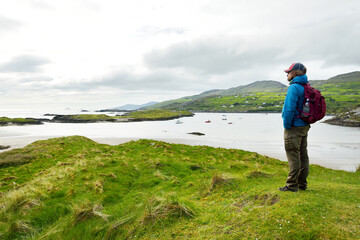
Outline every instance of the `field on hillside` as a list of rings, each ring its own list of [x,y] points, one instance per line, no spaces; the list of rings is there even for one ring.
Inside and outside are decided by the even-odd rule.
[[[38,141],[21,149],[16,149],[0,154],[0,239],[206,239],[360,239],[360,171],[350,172],[331,170],[312,164],[309,179],[309,190],[294,193],[277,191],[278,187],[284,186],[288,170],[287,163],[251,152],[241,150],[172,144],[151,140],[134,141],[116,146],[101,144],[80,136],[75,136]]]
[[[182,108],[186,110],[196,109],[196,111],[233,112],[279,112],[281,111],[284,100],[286,93],[277,93],[257,92],[255,93],[249,93],[233,96],[216,96],[204,98],[199,99],[195,100],[188,104],[184,104]]]
[[[183,103],[172,104],[164,107],[172,110],[181,109],[192,111],[217,112],[281,112],[283,104],[285,99],[286,93],[277,93],[256,92],[233,96],[215,96],[203,98]],[[335,88],[324,89],[317,87],[325,98],[327,106],[327,114],[334,114],[343,112],[356,107],[360,105],[360,88],[352,90],[351,92],[344,91],[341,93],[342,90],[334,91]]]
[[[328,112],[331,113],[341,113],[350,109],[353,109],[360,105],[360,81],[355,81],[351,82],[347,81],[313,81],[312,85],[321,91],[324,96],[326,100]]]
[[[160,103],[152,106],[149,108],[159,108],[175,110],[183,109],[191,111],[218,112],[281,112],[283,103],[286,95],[286,86],[274,81],[259,81],[248,85],[224,90],[209,91],[209,94],[201,94],[190,97],[182,98]],[[327,114],[334,114],[346,112],[350,109],[354,109],[360,105],[360,72],[354,72],[337,76],[328,80],[310,81],[311,85],[321,91],[326,100],[327,106]]]

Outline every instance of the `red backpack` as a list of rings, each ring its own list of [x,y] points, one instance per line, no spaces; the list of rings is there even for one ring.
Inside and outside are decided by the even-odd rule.
[[[305,84],[301,86],[304,86],[304,92],[303,109],[302,111],[298,109],[297,109],[300,113],[299,117],[304,121],[309,124],[315,123],[317,121],[322,119],[325,115],[326,111],[326,107],[325,98],[322,96],[320,91],[312,87],[311,87],[309,83]]]

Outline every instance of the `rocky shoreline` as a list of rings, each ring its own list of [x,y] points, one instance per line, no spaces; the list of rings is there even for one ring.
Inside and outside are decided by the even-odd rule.
[[[12,146],[6,145],[7,146],[1,145],[0,145],[0,150],[3,150],[8,149]]]
[[[341,126],[354,127],[360,127],[360,107],[353,110],[337,115],[334,117],[330,119],[324,121],[324,123],[328,123],[328,124]]]

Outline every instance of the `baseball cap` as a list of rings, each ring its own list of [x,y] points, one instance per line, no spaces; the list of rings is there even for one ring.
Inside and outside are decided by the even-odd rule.
[[[293,63],[288,69],[284,70],[287,74],[288,73],[291,71],[295,70],[299,70],[303,71],[305,68],[305,66],[299,62],[297,63]]]

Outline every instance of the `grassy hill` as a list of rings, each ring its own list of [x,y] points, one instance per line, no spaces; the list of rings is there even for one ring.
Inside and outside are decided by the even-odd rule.
[[[222,91],[222,90],[215,89],[213,90],[207,91],[197,95],[189,96],[178,99],[171,100],[162,102],[143,108],[144,109],[155,109],[159,108],[163,109],[176,110],[183,109],[183,105],[185,105],[191,102],[191,101],[195,101],[195,100],[218,95],[218,93]]]
[[[182,109],[191,111],[242,112],[280,112],[286,95],[287,87],[280,82],[272,81],[259,81],[254,83],[225,90],[215,90],[206,92],[192,97],[189,97],[163,102],[150,107],[154,108],[172,109],[170,110]],[[354,72],[336,76],[326,80],[320,80],[310,81],[311,85],[320,90],[325,97],[327,104],[327,113],[330,114],[340,113],[357,107],[360,103],[360,72]]]
[[[360,171],[350,172],[332,170],[314,165],[310,166],[309,189],[301,192],[280,192],[276,188],[284,186],[288,170],[287,163],[251,152],[239,150],[172,144],[150,140],[133,141],[116,146],[99,144],[81,136],[75,136],[38,141],[23,148],[0,153],[0,239],[220,239],[356,239],[360,237],[359,219],[360,213]]]
[[[271,111],[276,112],[281,111],[281,105],[284,99],[287,87],[279,82],[273,81],[258,81],[247,85],[225,90],[220,90],[218,89],[205,92],[201,94],[168,101],[153,105],[149,108],[158,108],[174,110],[181,109],[192,111],[241,112]]]
[[[360,72],[351,72],[353,73],[343,74],[331,78],[325,81],[310,81],[311,85],[320,90],[325,97],[328,109],[330,113],[341,113],[346,112],[350,109],[353,109],[360,106]]]
[[[221,91],[219,95],[226,96],[236,95],[246,93],[258,92],[279,93],[286,93],[287,87],[287,86],[279,82],[275,81],[267,80],[269,81],[257,81],[253,83],[244,86],[240,86],[235,88],[229,88],[231,89]]]

